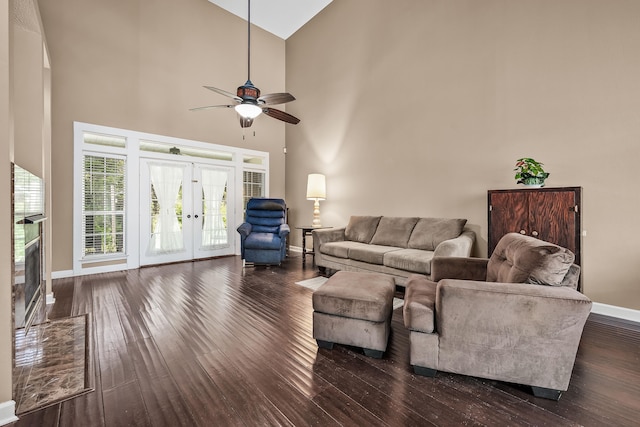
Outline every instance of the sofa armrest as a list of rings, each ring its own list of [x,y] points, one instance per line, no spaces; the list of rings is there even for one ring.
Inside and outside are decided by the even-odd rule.
[[[517,283],[482,282],[444,279],[439,282],[436,292],[436,324],[440,339],[440,369],[468,375],[558,390],[567,389],[584,325],[589,315],[592,303],[586,296],[568,287],[556,287]]]
[[[246,238],[251,232],[252,228],[252,224],[245,222],[238,227],[237,230],[241,237]]]
[[[320,244],[329,242],[340,241],[345,241],[345,233],[346,227],[338,227],[340,228],[317,229],[312,231],[312,235],[314,240],[314,243],[317,242]]]
[[[321,245],[330,242],[345,241],[345,233],[346,227],[337,227],[339,228],[318,229],[312,231],[313,243],[314,261],[318,267],[325,267],[323,255],[320,249]]]
[[[330,242],[341,241],[345,241],[345,233],[346,227],[338,227],[340,228],[318,229],[312,231],[313,243],[314,251],[316,254],[320,253],[319,249],[322,244]]]
[[[458,237],[441,242],[435,249],[434,253],[434,257],[444,256],[457,257],[470,257],[472,247],[475,241],[475,232],[466,228]]]
[[[279,235],[282,239],[283,238],[290,234],[290,226],[287,224],[282,224],[279,229]]]
[[[450,279],[471,280],[482,281],[486,280],[487,267],[489,259],[485,258],[439,257],[434,257],[431,262],[431,280],[437,282],[444,279]]]

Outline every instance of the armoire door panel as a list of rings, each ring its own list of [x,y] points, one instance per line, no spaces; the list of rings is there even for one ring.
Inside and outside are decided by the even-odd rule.
[[[564,187],[556,188],[498,190],[489,190],[488,195],[488,255],[490,256],[501,237],[510,232],[518,232],[560,245],[574,252],[577,264],[581,263],[581,187]]]
[[[524,193],[504,193],[496,192],[490,194],[490,206],[489,219],[490,223],[489,232],[489,250],[488,255],[490,256],[501,237],[508,233],[512,232],[528,234],[529,232],[528,210],[527,195]]]
[[[529,193],[529,221],[532,228],[530,235],[546,241],[552,242],[568,249],[576,254],[575,232],[576,234],[576,217],[574,208],[576,205],[574,193],[565,191],[546,191],[544,192],[533,192]]]

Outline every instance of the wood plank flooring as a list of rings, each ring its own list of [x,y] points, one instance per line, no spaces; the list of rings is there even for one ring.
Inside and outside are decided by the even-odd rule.
[[[559,402],[535,398],[527,387],[445,373],[430,379],[413,375],[408,364],[408,334],[402,323],[402,309],[394,311],[390,344],[384,359],[366,358],[359,350],[336,345],[333,350],[318,349],[312,337],[311,291],[294,283],[318,275],[309,258],[304,269],[299,257],[292,256],[279,267],[243,268],[239,256],[145,268],[138,270],[55,280],[53,286],[56,302],[50,309],[51,319],[91,313],[92,320],[95,391],[20,417],[15,426],[308,426],[448,426],[452,425],[519,426],[637,426],[640,415],[640,325],[591,314],[584,331],[570,386]]]

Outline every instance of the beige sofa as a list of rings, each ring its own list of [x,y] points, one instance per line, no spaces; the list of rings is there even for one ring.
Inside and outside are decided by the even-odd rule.
[[[464,228],[467,219],[369,216],[352,216],[347,227],[313,230],[313,240],[316,266],[322,269],[384,273],[393,276],[397,285],[403,286],[410,275],[417,273],[429,276],[431,272],[431,261],[436,256],[469,257],[475,238],[475,232]]]

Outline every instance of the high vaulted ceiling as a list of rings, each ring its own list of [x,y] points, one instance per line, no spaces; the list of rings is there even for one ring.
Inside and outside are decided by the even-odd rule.
[[[255,0],[251,2],[251,23],[285,40],[294,33],[329,4],[333,0]],[[247,1],[243,0],[208,0],[212,3],[246,20],[247,18]]]

